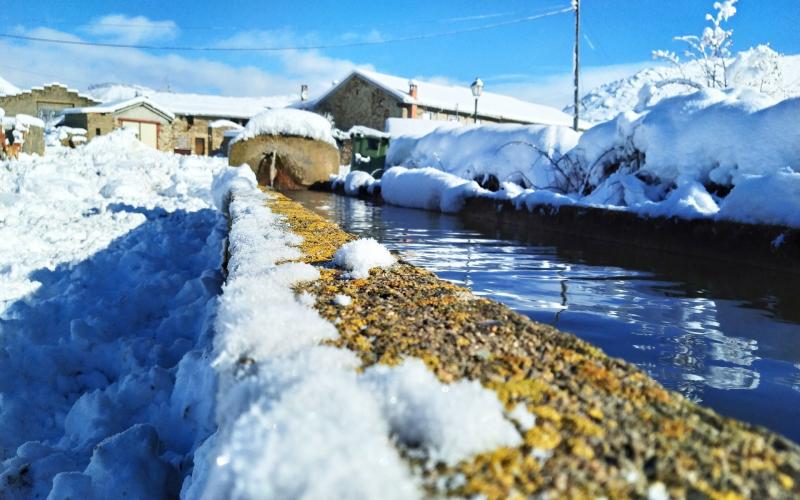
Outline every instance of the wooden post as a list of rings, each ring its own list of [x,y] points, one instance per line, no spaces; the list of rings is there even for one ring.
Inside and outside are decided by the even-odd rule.
[[[573,62],[574,68],[574,110],[573,129],[577,132],[579,123],[579,107],[580,103],[579,88],[579,56],[580,34],[580,0],[573,0],[573,6],[575,10],[575,38]]]

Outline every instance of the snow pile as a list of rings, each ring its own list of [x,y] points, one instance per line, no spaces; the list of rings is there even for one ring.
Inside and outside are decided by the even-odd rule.
[[[748,176],[739,180],[736,186],[722,202],[718,218],[753,223],[763,223],[781,225],[792,227],[800,227],[800,172],[786,168],[772,174],[760,176]]]
[[[209,127],[213,129],[220,128],[229,128],[238,130],[242,130],[244,127],[237,123],[230,120],[224,119],[219,119],[209,123]]]
[[[396,263],[396,259],[385,247],[372,238],[364,238],[349,242],[341,246],[334,255],[333,262],[336,266],[348,271],[347,276],[354,279],[367,278],[371,269],[376,267],[387,268]]]
[[[177,495],[181,479],[190,466],[197,437],[207,435],[208,392],[214,381],[203,368],[203,356],[222,279],[220,268],[227,221],[214,207],[210,189],[213,177],[225,171],[224,161],[164,154],[144,146],[131,134],[120,130],[74,150],[63,149],[46,157],[25,156],[0,168],[0,364],[0,476],[4,498],[109,498],[122,496],[148,498]]]
[[[513,424],[504,418],[502,406],[494,394],[486,390],[476,381],[460,381],[444,387],[425,366],[422,361],[414,359],[394,368],[386,366],[376,365],[365,371],[363,379],[381,399],[382,410],[388,420],[392,433],[403,443],[410,446],[422,446],[428,450],[428,459],[454,465],[476,453],[497,447],[501,443],[511,447],[521,444],[521,439]]]
[[[385,126],[387,134],[393,138],[401,136],[420,137],[428,134],[438,129],[442,128],[449,129],[463,126],[457,122],[404,118],[387,118]]]
[[[337,188],[340,184],[342,186],[348,196],[358,196],[363,188],[370,191],[377,181],[368,173],[364,171],[354,170],[349,172],[346,176],[336,176],[332,178],[333,188]]]
[[[336,142],[332,135],[332,127],[330,122],[320,115],[305,111],[293,109],[276,109],[263,112],[251,118],[244,130],[234,137],[231,143],[254,138],[259,135],[282,135],[304,137],[326,142],[336,147]]]
[[[466,127],[451,127],[439,128],[421,137],[406,136],[392,137],[386,160],[387,166],[434,167],[465,179],[470,179],[489,174],[496,176],[501,181],[515,182],[524,186],[544,188],[564,183],[563,175],[554,167],[554,163],[578,143],[579,134],[566,127],[533,125],[529,126],[504,124]]]
[[[401,206],[453,213],[458,211],[463,207],[465,198],[476,197],[489,192],[481,188],[477,182],[465,179],[434,168],[417,168],[393,167],[386,171],[381,179],[381,194],[384,200],[390,203]]]

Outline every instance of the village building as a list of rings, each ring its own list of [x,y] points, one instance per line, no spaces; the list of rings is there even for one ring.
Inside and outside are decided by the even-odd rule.
[[[6,116],[27,115],[37,117],[46,122],[50,121],[65,110],[93,106],[101,103],[90,96],[83,94],[60,83],[51,83],[40,87],[34,87],[30,89],[10,94],[0,95],[0,108],[4,108]]]
[[[315,99],[296,103],[295,107],[309,110],[325,115],[331,115],[337,128],[347,130],[354,126],[359,125],[383,131],[388,118],[404,118],[459,122],[465,124],[473,123],[475,119],[475,99],[469,87],[453,86],[414,80],[360,69],[353,71],[343,80]],[[483,123],[509,123],[572,126],[572,117],[555,108],[520,100],[509,96],[484,91],[478,101],[477,119]]]
[[[62,111],[64,117],[63,124],[68,127],[85,129],[87,139],[107,134],[118,128],[133,129],[140,141],[149,146],[165,151],[171,151],[173,138],[172,124],[176,117],[172,112],[144,96],[132,98],[89,107],[66,109]]]

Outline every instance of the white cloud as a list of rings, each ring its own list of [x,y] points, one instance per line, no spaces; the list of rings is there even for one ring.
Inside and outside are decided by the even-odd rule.
[[[135,44],[149,41],[175,38],[179,32],[177,24],[172,20],[155,21],[143,16],[130,17],[122,14],[113,14],[96,19],[90,23],[84,31],[88,34],[106,38],[122,44]]]
[[[520,99],[552,106],[560,109],[572,103],[573,97],[573,73],[560,73],[540,77],[529,75],[500,75],[486,78],[486,90],[510,95]],[[658,65],[652,61],[644,61],[639,63],[586,67],[582,68],[580,93],[583,95],[600,85],[630,76],[640,70]]]
[[[312,94],[328,88],[332,80],[340,79],[357,65],[350,61],[331,58],[314,51],[298,51],[271,53],[244,65],[236,65],[207,58],[172,54],[152,54],[142,50],[39,43],[20,43],[0,40],[0,53],[13,54],[14,61],[25,61],[25,64],[3,65],[1,76],[21,87],[28,87],[50,81],[59,81],[82,89],[93,83],[112,82],[133,83],[157,89],[171,88],[176,91],[218,93],[228,95],[274,95],[299,93],[300,83],[310,84]],[[38,37],[80,41],[78,36],[46,28],[17,31],[21,34]],[[259,62],[277,67],[276,71],[268,72],[259,66]]]

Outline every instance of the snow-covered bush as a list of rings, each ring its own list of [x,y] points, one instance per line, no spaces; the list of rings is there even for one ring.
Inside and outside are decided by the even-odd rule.
[[[688,45],[688,49],[684,51],[684,56],[692,60],[698,61],[702,70],[704,80],[703,84],[710,88],[723,88],[728,86],[726,70],[726,58],[731,57],[731,51],[733,30],[723,29],[722,24],[727,21],[736,14],[737,10],[734,5],[738,0],[724,0],[713,4],[715,14],[706,14],[706,20],[712,24],[706,27],[700,35],[687,35],[675,37],[675,40],[684,42]],[[680,67],[680,58],[676,53],[662,50],[657,50],[652,53],[654,58],[667,61]]]

